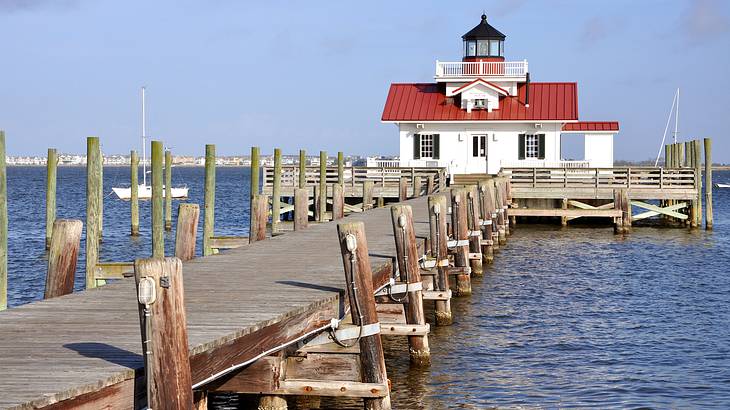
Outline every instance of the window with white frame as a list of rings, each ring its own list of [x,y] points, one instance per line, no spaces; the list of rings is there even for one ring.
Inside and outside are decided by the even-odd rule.
[[[433,158],[433,134],[421,134],[420,143],[421,141],[420,150],[420,154],[421,158]]]
[[[486,99],[475,99],[474,102],[474,107],[477,108],[482,109],[487,108],[487,103]]]
[[[539,156],[539,135],[525,135],[525,157],[529,159],[537,159]]]

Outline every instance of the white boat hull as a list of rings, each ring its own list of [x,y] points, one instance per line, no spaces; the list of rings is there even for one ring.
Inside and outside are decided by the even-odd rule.
[[[140,185],[138,187],[138,199],[143,200],[151,199],[152,195],[152,186]],[[172,187],[171,190],[171,195],[173,199],[186,199],[188,196],[188,192],[189,188],[185,187],[180,187],[176,188]],[[131,188],[127,187],[128,188],[112,188],[113,192],[116,194],[119,199],[126,200],[131,200]],[[163,188],[163,199],[165,196],[165,191]]]
[[[730,184],[716,183],[713,185],[718,188],[730,188]]]

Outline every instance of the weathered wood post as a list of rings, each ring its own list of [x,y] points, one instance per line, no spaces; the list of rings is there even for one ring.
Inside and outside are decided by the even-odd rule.
[[[408,197],[408,182],[407,177],[403,176],[401,176],[399,180],[399,191],[398,198],[399,202],[407,201]]]
[[[338,223],[338,233],[346,279],[350,290],[347,294],[350,306],[354,307],[351,316],[354,325],[361,326],[377,323],[378,319],[372,285],[372,274],[367,243],[363,222]],[[362,369],[362,381],[368,383],[376,383],[388,386],[388,382],[380,334],[361,337],[359,344]],[[365,408],[371,410],[387,410],[391,408],[390,395],[380,398],[365,398]]]
[[[421,192],[422,180],[421,176],[415,176],[413,179],[413,192],[412,197],[416,198],[421,196]]]
[[[454,259],[454,263],[456,267],[463,268],[456,276],[455,296],[466,296],[471,295],[472,291],[471,286],[469,260],[468,255],[469,245],[468,241],[469,233],[467,214],[467,193],[465,189],[461,188],[451,189],[452,226],[453,237],[457,242],[455,247],[456,251]]]
[[[392,224],[395,241],[397,258],[401,282],[411,285],[422,284],[420,272],[419,259],[413,222],[412,209],[407,205],[393,205],[391,209]],[[406,323],[410,324],[425,325],[426,323],[423,305],[422,290],[408,291],[405,307]],[[427,334],[422,336],[408,336],[409,345],[410,361],[417,365],[430,365],[430,351]]]
[[[477,187],[474,185],[467,188],[467,217],[469,229],[469,257],[472,274],[477,275],[483,275],[483,269],[481,247],[481,233],[480,224],[479,207],[477,191]]]
[[[139,214],[138,175],[139,159],[136,151],[132,150],[130,153],[130,173],[131,177],[130,194],[130,203],[131,225],[131,236],[139,236]]]
[[[502,186],[502,182],[499,177],[494,179],[495,185],[495,203],[497,215],[498,225],[498,241],[500,246],[506,245],[507,240],[506,236],[507,222],[505,215],[504,205],[505,203]]]
[[[164,155],[165,162],[164,177],[164,192],[165,200],[164,221],[165,219],[164,225],[166,231],[172,231],[172,177],[171,179],[172,171],[172,155],[170,150],[165,150]]]
[[[8,275],[7,277],[8,261],[7,255],[8,247],[8,227],[7,204],[7,186],[6,163],[6,155],[5,132],[0,129],[0,311],[7,308],[7,293]]]
[[[567,198],[563,198],[561,202],[561,209],[566,210],[568,209],[568,200]],[[567,227],[568,218],[565,216],[561,216],[561,226],[565,227],[566,225]]]
[[[338,183],[336,184],[332,184],[332,220],[336,220],[344,218],[344,189],[342,184]]]
[[[326,151],[320,151],[319,178],[319,192],[318,221],[321,222],[325,222],[326,218],[327,200],[326,170],[327,164],[327,155]]]
[[[103,165],[104,157],[102,153],[100,143],[98,149],[99,161],[98,165],[99,169],[99,178],[98,193],[99,199],[98,220],[99,218],[98,227],[98,238],[101,243],[103,232],[103,212],[104,206],[103,169]]]
[[[271,199],[272,203],[272,218],[271,229],[272,235],[279,231],[281,212],[281,175],[282,171],[281,164],[281,150],[278,148],[274,148],[274,177],[272,189],[272,195]]]
[[[429,195],[433,194],[434,192],[435,187],[434,180],[434,175],[432,174],[427,176],[427,181],[426,194]]]
[[[253,200],[254,196],[259,194],[260,176],[260,148],[252,145],[251,150],[251,154],[250,158],[251,162],[250,187],[250,201]]]
[[[304,149],[300,149],[299,154],[299,160],[298,167],[299,171],[298,180],[298,188],[306,188],[306,152]]]
[[[160,258],[164,257],[164,238],[163,209],[164,205],[163,200],[163,185],[164,169],[163,162],[164,158],[163,145],[162,141],[151,141],[151,160],[152,182],[152,196],[151,200],[152,212],[152,257],[156,258]]]
[[[711,151],[712,145],[711,138],[704,138],[705,164],[705,226],[706,230],[713,230],[713,207],[712,198],[713,194],[712,191],[713,187],[712,178],[712,155]]]
[[[339,153],[338,151],[337,164],[338,178],[337,183],[344,186],[344,153],[340,151]]]
[[[499,226],[498,221],[496,185],[493,178],[489,177],[486,181],[486,194],[489,200],[489,206],[488,211],[492,221],[491,227],[492,233],[491,241],[493,252],[498,251],[500,247],[499,244]]]
[[[80,241],[83,225],[80,220],[66,220],[60,219],[55,221],[52,230],[52,236],[49,251],[44,298],[47,299],[72,293],[74,285],[74,277],[76,269],[80,245]]]
[[[142,341],[145,354],[145,368],[147,383],[147,407],[151,409],[173,408],[178,409],[192,409],[193,399],[184,298],[182,263],[179,258],[153,258],[135,260],[135,275],[139,298],[140,317],[142,321]],[[153,301],[143,297],[153,292],[155,296]]]
[[[296,188],[294,191],[294,229],[295,231],[303,229],[308,226],[308,217],[309,206],[308,202],[309,198],[308,188]]]
[[[46,191],[46,229],[45,246],[46,250],[50,249],[53,227],[56,216],[56,195],[57,173],[57,166],[58,162],[56,149],[50,148],[49,147],[47,157],[47,168]]]
[[[492,212],[494,208],[493,200],[488,187],[492,180],[483,180],[478,183],[478,192],[480,201],[480,214],[482,222],[482,226],[480,228],[482,234],[481,245],[481,250],[483,257],[483,262],[488,264],[493,262],[494,256],[492,222]]]
[[[266,239],[266,227],[268,219],[268,196],[261,194],[256,194],[252,200],[252,205],[250,213],[250,222],[249,243],[264,240]]]
[[[619,210],[623,210],[623,203],[622,205],[623,199],[619,189],[613,189],[613,195],[614,209]],[[619,217],[614,217],[614,234],[620,234],[624,233],[623,226],[624,226],[622,216],[617,216]]]
[[[183,261],[192,260],[195,256],[196,243],[197,235],[197,230],[199,219],[199,204],[180,203],[178,209],[175,243],[175,256]]]
[[[703,208],[702,204],[703,200],[702,187],[702,156],[701,143],[699,139],[695,139],[693,142],[693,148],[695,172],[696,177],[695,181],[697,190],[697,194],[695,216],[695,226],[699,228],[702,224],[702,216]]]
[[[365,211],[373,208],[373,199],[374,181],[368,180],[363,181],[362,210]]]
[[[684,143],[680,142],[676,144],[677,154],[677,167],[681,168],[685,166],[685,152],[684,147],[685,149]]]
[[[622,198],[622,220],[624,229],[624,233],[629,233],[632,228],[632,207],[630,198],[628,193],[628,189],[622,188],[620,190]]]
[[[434,282],[434,287],[439,291],[447,292],[449,289],[449,281],[447,269],[449,263],[448,254],[448,244],[447,217],[446,213],[447,207],[447,198],[443,195],[432,195],[428,197],[429,219],[429,242],[431,254],[436,260],[437,273]],[[453,322],[453,318],[450,304],[450,300],[435,300],[435,321],[438,326],[451,325]]]
[[[216,161],[215,144],[206,144],[205,149],[205,165],[204,188],[204,208],[203,237],[203,256],[208,256],[213,254],[213,250],[211,247],[212,238],[214,234],[215,210],[216,166],[215,161]]]
[[[97,282],[95,279],[95,269],[98,262],[99,248],[99,219],[98,217],[100,196],[98,194],[100,181],[99,166],[100,160],[99,141],[98,137],[87,137],[87,161],[86,208],[85,273],[86,290],[97,286]]]

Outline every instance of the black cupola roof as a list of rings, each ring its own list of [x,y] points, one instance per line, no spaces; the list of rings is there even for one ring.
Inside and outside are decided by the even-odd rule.
[[[484,14],[482,14],[480,24],[479,24],[471,30],[462,36],[462,40],[494,39],[504,40],[506,36],[486,22],[488,17]]]

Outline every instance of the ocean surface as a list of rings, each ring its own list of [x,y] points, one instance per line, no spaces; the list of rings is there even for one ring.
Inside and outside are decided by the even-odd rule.
[[[474,278],[473,297],[453,300],[454,326],[431,328],[432,366],[422,369],[410,367],[403,340],[387,340],[385,345],[389,376],[393,383],[393,403],[395,409],[573,408],[730,408],[730,189],[714,189],[715,230],[711,231],[658,227],[635,227],[630,235],[614,236],[611,226],[518,225],[507,246],[501,250],[482,278]],[[13,307],[42,298],[45,272],[44,232],[45,168],[8,168],[9,218],[9,300]],[[141,237],[129,238],[129,203],[107,195],[104,205],[105,215],[101,260],[129,260],[150,254],[149,202],[141,202]],[[216,235],[247,235],[249,169],[245,168],[219,168],[217,172]],[[84,218],[85,169],[81,168],[59,168],[58,193],[58,218]],[[191,188],[190,202],[202,203],[203,168],[174,168],[173,185],[185,184]],[[128,185],[128,168],[107,167],[104,171],[106,192],[113,186]],[[345,400],[322,400],[323,408],[360,409],[361,403]],[[716,182],[730,182],[730,171],[714,172]],[[174,235],[166,235],[166,245],[171,252]],[[76,283],[83,286],[82,259]]]

